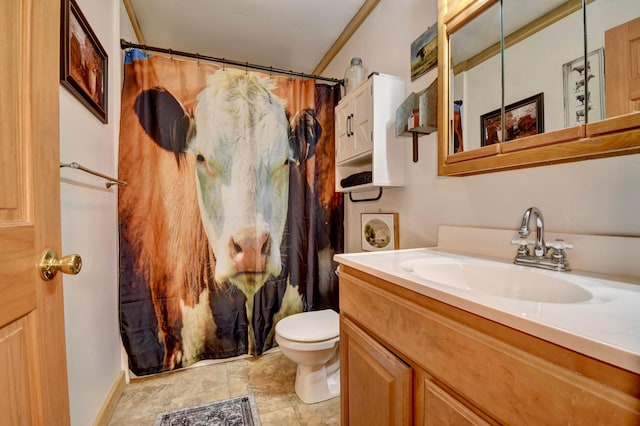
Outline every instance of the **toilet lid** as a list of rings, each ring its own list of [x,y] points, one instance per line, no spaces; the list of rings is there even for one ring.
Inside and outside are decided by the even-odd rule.
[[[327,340],[339,336],[339,314],[330,309],[325,310],[305,312],[289,316],[279,321],[276,325],[276,332],[285,339],[302,342],[313,342]]]

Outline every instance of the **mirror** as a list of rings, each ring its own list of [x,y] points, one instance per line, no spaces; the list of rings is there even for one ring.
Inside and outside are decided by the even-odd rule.
[[[451,58],[450,85],[449,90],[454,100],[449,104],[450,114],[453,118],[453,131],[449,146],[449,153],[457,153],[481,148],[481,135],[478,131],[480,114],[500,107],[502,102],[501,57],[496,46],[500,44],[501,34],[500,4],[496,3],[476,17],[461,29],[450,35]],[[492,126],[492,137],[497,137],[496,132],[499,128],[500,121],[498,116],[498,127]]]
[[[538,0],[534,2],[523,0],[503,0],[503,16],[505,28],[504,68],[505,130],[504,141],[510,141],[525,137],[585,124],[584,105],[580,101],[584,95],[584,72],[584,29],[581,2],[561,0]],[[570,110],[571,115],[564,114]]]
[[[605,31],[640,15],[640,3],[635,0],[590,0],[586,10],[587,38],[583,30],[585,21],[581,0],[539,0],[535,2],[524,0],[439,0],[439,96],[439,175],[462,175],[640,152],[640,112],[640,94],[634,104],[632,88],[626,86],[623,103],[627,108],[626,113],[610,115],[605,107],[608,101],[616,97],[607,92],[605,69]],[[640,56],[618,54],[612,57],[627,57],[627,64],[613,64],[628,74],[634,60],[640,63]],[[500,38],[500,17],[503,21],[504,38]],[[585,64],[585,50],[589,58]]]

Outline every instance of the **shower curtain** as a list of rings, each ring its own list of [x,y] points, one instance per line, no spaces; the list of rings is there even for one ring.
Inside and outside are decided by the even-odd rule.
[[[119,177],[129,184],[119,190],[118,204],[120,248],[119,294],[120,306],[120,331],[131,369],[138,376],[184,367],[203,359],[226,358],[244,354],[259,355],[275,345],[275,324],[282,318],[303,311],[331,308],[338,310],[338,292],[333,255],[343,251],[343,196],[334,192],[334,108],[340,96],[339,86],[317,85],[314,80],[303,80],[145,54],[136,49],[125,52],[119,151]]]

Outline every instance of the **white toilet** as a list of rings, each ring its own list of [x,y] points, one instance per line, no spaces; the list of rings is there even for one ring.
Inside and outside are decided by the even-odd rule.
[[[305,312],[289,316],[277,322],[275,339],[286,357],[297,364],[295,387],[296,394],[305,403],[317,403],[338,396],[340,388],[339,353],[339,314],[330,309],[325,310]]]

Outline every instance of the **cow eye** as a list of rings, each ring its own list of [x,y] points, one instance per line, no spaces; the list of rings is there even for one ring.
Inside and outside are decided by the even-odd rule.
[[[202,154],[198,154],[196,158],[197,161],[200,162],[205,162],[205,159],[203,155]]]
[[[290,160],[287,158],[286,160],[285,158],[284,164],[285,166],[290,164]]]

